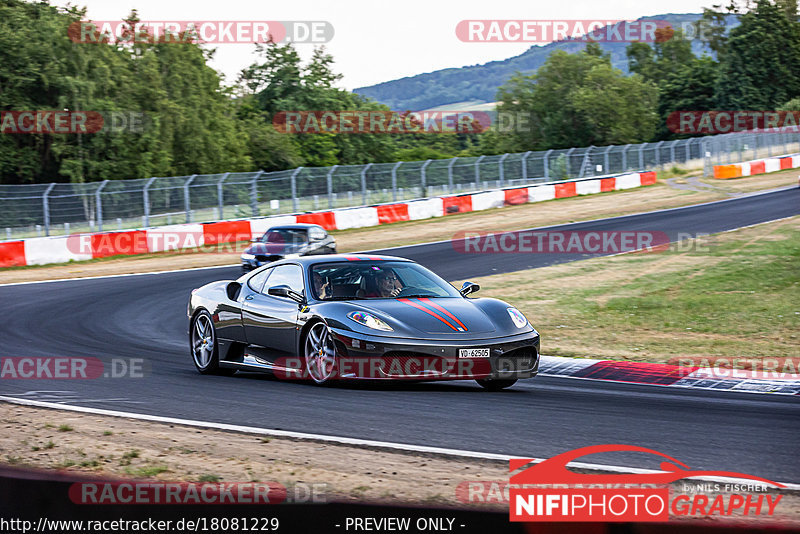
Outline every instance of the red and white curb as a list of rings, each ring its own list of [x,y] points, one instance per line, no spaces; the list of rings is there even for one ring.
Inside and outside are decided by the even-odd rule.
[[[769,373],[747,371],[739,369],[726,369],[653,363],[542,356],[538,373],[542,376],[562,377],[589,380],[598,380],[639,384],[725,391],[786,395],[800,395],[800,374],[776,373],[772,375],[779,378],[769,378]],[[767,374],[767,377],[758,377],[757,374]]]
[[[0,267],[35,265],[86,260],[117,255],[134,255],[245,241],[261,236],[271,226],[295,223],[317,223],[329,231],[375,226],[404,221],[418,220],[502,207],[640,187],[656,184],[656,172],[637,172],[624,174],[478,192],[467,194],[427,198],[398,203],[248,219],[191,224],[183,224],[123,231],[34,238],[15,241],[0,242]]]
[[[715,165],[713,169],[714,179],[726,179],[750,176],[768,173],[800,167],[800,154],[791,154],[769,158],[754,160],[735,164]]]

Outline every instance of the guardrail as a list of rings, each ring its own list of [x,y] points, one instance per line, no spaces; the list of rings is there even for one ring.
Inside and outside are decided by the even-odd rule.
[[[451,195],[512,186],[527,186],[541,183],[658,168],[676,164],[701,167],[710,175],[714,164],[731,163],[771,156],[776,147],[783,153],[800,150],[800,134],[792,132],[745,134],[741,133],[620,146],[590,147],[435,160],[294,169],[276,172],[239,172],[84,183],[60,183],[21,185],[0,185],[0,239],[68,234],[274,215],[392,202],[439,195]]]
[[[409,221],[501,207],[633,188],[655,184],[656,172],[637,172],[611,176],[606,176],[541,184],[529,187],[515,187],[455,195],[417,199],[410,201],[296,214],[227,221],[182,224],[123,231],[34,238],[0,243],[0,267],[35,265],[85,260],[116,255],[131,255],[185,249],[194,249],[200,246],[245,241],[261,235],[271,226],[296,222],[318,224],[329,230],[340,230]]]

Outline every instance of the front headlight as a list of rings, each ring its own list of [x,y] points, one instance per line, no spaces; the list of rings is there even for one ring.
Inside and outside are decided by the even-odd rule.
[[[528,322],[524,315],[520,311],[513,307],[507,308],[508,313],[516,327],[521,328],[525,326]]]
[[[365,312],[355,311],[347,314],[347,317],[356,322],[371,329],[386,331],[392,331],[393,329],[385,322],[372,314]]]
[[[244,253],[241,255],[241,259],[244,260],[254,260],[256,255],[248,253]]]

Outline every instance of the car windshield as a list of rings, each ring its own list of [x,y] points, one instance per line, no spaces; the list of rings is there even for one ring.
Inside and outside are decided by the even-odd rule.
[[[429,270],[415,263],[394,261],[351,261],[343,262],[316,264],[311,267],[312,292],[315,299],[326,300],[379,299],[422,297],[461,297],[460,293],[451,285]]]
[[[261,242],[275,244],[301,244],[307,242],[307,234],[306,230],[281,228],[274,228],[267,231],[261,238]]]

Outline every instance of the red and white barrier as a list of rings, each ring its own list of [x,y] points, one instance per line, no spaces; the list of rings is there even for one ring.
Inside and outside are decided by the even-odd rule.
[[[294,223],[307,223],[318,224],[330,231],[375,226],[403,221],[418,220],[522,204],[631,188],[655,184],[656,172],[643,172],[538,185],[422,199],[399,203],[251,219],[192,224],[183,224],[124,231],[37,238],[0,243],[0,267],[58,263],[119,255],[131,255],[194,248],[201,246],[246,241],[261,235],[272,226]]]
[[[788,155],[744,162],[735,164],[715,165],[713,170],[714,178],[719,179],[726,179],[750,176],[768,173],[800,167],[800,154]]]

